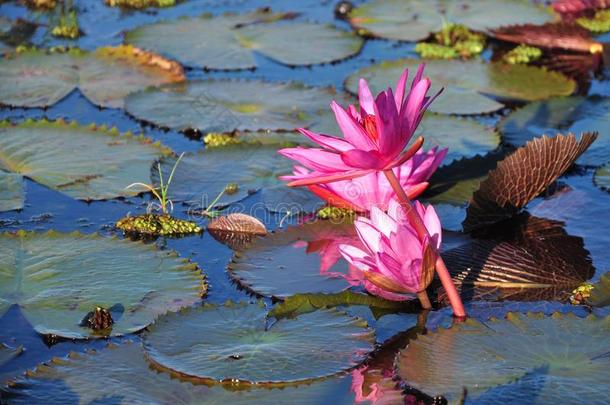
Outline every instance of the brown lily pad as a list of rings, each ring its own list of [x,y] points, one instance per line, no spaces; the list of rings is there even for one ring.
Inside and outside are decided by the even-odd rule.
[[[258,219],[249,215],[240,213],[234,213],[217,218],[208,224],[207,228],[209,233],[217,240],[222,243],[227,245],[233,249],[238,250],[245,247],[257,236],[264,236],[268,233],[265,225]]]
[[[572,133],[565,136],[560,134],[554,137],[543,136],[528,142],[525,146],[520,148],[499,163],[496,169],[490,172],[488,178],[481,182],[479,189],[475,192],[467,210],[467,216],[463,223],[464,230],[468,232],[478,228],[488,226],[513,216],[530,201],[537,196],[566,171],[597,137],[597,133],[586,133],[582,134],[579,141]]]

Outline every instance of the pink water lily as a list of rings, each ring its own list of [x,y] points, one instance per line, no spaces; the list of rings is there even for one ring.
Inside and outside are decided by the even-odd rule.
[[[387,210],[389,201],[397,195],[383,173],[377,171],[361,177],[329,183],[312,185],[308,186],[312,192],[333,206],[353,210],[360,213],[365,213],[370,211],[372,207],[377,207],[383,210]],[[417,198],[428,186],[428,180],[439,166],[447,153],[447,149],[439,150],[436,147],[427,152],[419,151],[411,158],[393,170],[410,199]],[[311,172],[302,166],[295,166],[293,175],[280,177],[281,179],[291,181],[308,178]]]
[[[440,220],[432,206],[425,206],[416,201],[413,207],[423,222],[430,236],[420,237],[406,217],[400,202],[392,198],[389,204],[387,214],[375,206],[371,209],[370,218],[360,217],[355,221],[356,230],[364,248],[348,244],[341,245],[339,249],[344,258],[363,273],[364,287],[372,294],[381,295],[385,298],[396,300],[395,294],[415,294],[423,292],[433,279],[436,256],[435,251],[440,248],[442,235]],[[380,290],[391,294],[379,294]]]
[[[439,93],[432,97],[426,97],[430,86],[430,79],[422,77],[424,67],[422,63],[413,79],[410,91],[405,94],[409,70],[405,70],[398,81],[395,94],[390,87],[374,98],[365,79],[359,79],[359,111],[351,104],[347,110],[333,101],[331,106],[340,129],[343,134],[343,138],[313,132],[303,128],[298,130],[323,148],[308,148],[300,147],[281,149],[280,153],[312,171],[290,182],[288,186],[300,186],[325,183],[356,178],[378,171],[388,170],[401,165],[413,156],[421,147],[423,139],[419,138],[413,142],[407,151],[403,153],[420,122],[426,109]]]

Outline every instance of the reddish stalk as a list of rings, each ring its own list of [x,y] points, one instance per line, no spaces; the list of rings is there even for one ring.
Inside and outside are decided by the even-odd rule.
[[[424,289],[423,291],[417,293],[417,296],[423,309],[425,310],[429,310],[433,307],[432,306],[427,293]]]
[[[391,185],[403,207],[410,223],[415,229],[419,237],[429,236],[428,232],[422,220],[413,207],[409,198],[400,184],[398,179],[392,169],[383,170],[386,177]],[[454,313],[454,317],[462,318],[466,318],[466,313],[460,297],[447,268],[441,256],[436,250],[434,246],[432,246],[437,256],[435,267],[437,273],[446,292]]]

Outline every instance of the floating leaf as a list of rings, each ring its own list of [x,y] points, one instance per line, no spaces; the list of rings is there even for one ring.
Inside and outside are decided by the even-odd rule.
[[[318,221],[270,233],[267,237],[256,240],[246,251],[236,253],[228,269],[229,274],[240,286],[258,294],[282,299],[295,294],[314,293],[336,293],[346,289],[351,285],[341,277],[348,274],[348,263],[342,260],[338,247],[344,243],[355,243],[358,239],[352,224],[334,224],[330,221]]]
[[[596,166],[606,163],[610,154],[610,134],[607,129],[610,124],[610,100],[603,98],[593,98],[572,97],[554,99],[549,101],[532,103],[510,114],[498,125],[505,141],[516,146],[521,146],[531,139],[544,134],[552,136],[559,132],[567,132],[578,133],[584,131],[595,131],[600,132],[597,141],[577,160],[578,164]]]
[[[552,300],[567,301],[572,291],[594,275],[595,271],[592,265],[589,253],[584,247],[583,239],[566,233],[561,222],[538,218],[525,215],[485,232],[485,239],[474,239],[456,248],[443,252],[443,257],[464,300],[480,299],[495,300],[523,300],[531,301]],[[445,296],[441,294],[440,300],[445,300]]]
[[[427,60],[425,73],[432,81],[432,93],[444,86],[445,90],[430,107],[430,111],[441,113],[476,114],[496,111],[503,106],[492,98],[527,101],[540,100],[555,96],[571,94],[575,89],[575,83],[561,74],[536,67],[524,65],[512,65],[500,63],[487,63],[475,60],[468,61]],[[386,61],[359,70],[347,78],[345,84],[347,89],[355,94],[358,88],[358,80],[362,77],[368,81],[374,92],[380,91],[396,80],[406,67],[414,73],[423,60],[413,59],[400,59],[393,61]]]
[[[332,88],[309,87],[298,83],[275,83],[256,80],[206,80],[165,86],[158,89],[151,89],[133,94],[126,99],[126,110],[135,117],[161,126],[181,131],[195,129],[203,133],[220,132],[271,130],[293,130],[298,127],[309,126],[323,120],[325,115],[333,115],[325,111],[333,99],[345,99],[345,95],[336,93]]]
[[[597,134],[588,132],[583,134],[578,142],[573,134],[565,136],[560,134],[553,138],[542,136],[531,141],[497,164],[497,168],[490,172],[488,178],[481,183],[479,188],[474,194],[467,211],[467,216],[463,223],[464,230],[468,231],[487,226],[513,216],[530,201],[543,191],[569,168],[596,138]]]
[[[322,310],[302,315],[294,319],[282,319],[269,324],[263,304],[242,304],[219,306],[208,305],[168,315],[159,319],[144,337],[145,348],[151,361],[162,369],[174,371],[180,375],[207,380],[223,381],[236,380],[248,383],[282,383],[304,381],[332,375],[350,369],[365,359],[367,353],[374,349],[374,334],[363,321],[345,315],[335,310]]]
[[[150,177],[150,167],[154,161],[164,155],[168,155],[171,151],[141,136],[134,136],[129,133],[120,136],[116,129],[108,130],[103,127],[90,126],[86,127],[60,121],[51,122],[44,120],[28,121],[15,125],[5,122],[0,122],[0,169],[27,177],[39,183],[77,199],[88,200],[97,200],[136,195],[134,191],[124,188],[134,182],[148,182]]]
[[[290,189],[277,177],[292,173],[292,162],[277,153],[277,148],[268,146],[253,146],[245,147],[237,145],[210,149],[204,152],[184,156],[175,171],[172,184],[169,191],[169,198],[175,202],[180,201],[187,202],[192,213],[205,209],[229,185],[234,186],[226,191],[220,199],[218,204],[225,205],[235,203],[258,191],[261,199],[269,211],[278,212],[313,212],[321,202],[306,189]],[[166,179],[175,163],[175,156],[161,159],[162,170]],[[155,185],[159,184],[157,170],[152,170],[152,177]]]
[[[500,142],[500,136],[493,127],[486,126],[473,120],[448,116],[433,114],[426,114],[418,127],[415,136],[423,136],[425,140],[424,149],[428,149],[434,146],[441,148],[448,148],[449,150],[443,162],[444,166],[455,161],[467,157],[473,157],[479,155],[483,155],[497,148]]]
[[[111,344],[99,351],[89,351],[83,354],[74,352],[64,359],[55,358],[47,365],[41,365],[0,392],[0,396],[10,405],[42,403],[50,405],[109,403],[120,405],[172,404],[178,402],[183,405],[225,404],[252,404],[276,405],[289,399],[291,404],[308,405],[314,403],[322,403],[329,398],[333,398],[333,404],[346,405],[353,403],[353,395],[349,393],[350,380],[346,378],[338,379],[329,379],[314,383],[272,389],[253,387],[232,390],[218,385],[199,385],[177,378],[167,373],[152,370],[141,345],[136,343],[126,342],[120,345]]]
[[[460,399],[464,386],[468,391],[468,402],[477,403],[476,399],[486,390],[529,376],[535,378],[539,384],[535,395],[516,399],[512,403],[604,403],[607,398],[607,382],[610,377],[610,358],[607,354],[610,328],[610,318],[578,318],[573,315],[555,314],[549,318],[539,314],[521,315],[510,313],[505,320],[493,320],[483,323],[473,320],[421,336],[411,343],[397,356],[397,372],[410,385],[425,392],[444,395],[451,402]],[[505,403],[498,398],[490,403]]]
[[[185,79],[182,69],[178,64],[156,55],[131,46],[102,47],[90,53],[75,49],[65,52],[52,52],[34,49],[22,52],[0,60],[0,103],[13,106],[26,107],[44,107],[53,105],[77,88],[93,103],[104,107],[121,108],[125,97],[134,91],[167,83],[181,82]]]
[[[226,216],[222,216],[209,223],[207,227],[209,233],[217,240],[228,245],[235,250],[243,247],[250,243],[255,236],[264,236],[268,233],[264,224],[256,218],[242,213],[233,213]]]
[[[41,334],[51,334],[71,338],[83,338],[96,336],[95,332],[79,325],[86,314],[98,306],[108,308],[118,304],[124,308],[122,316],[115,320],[111,335],[119,335],[138,331],[149,325],[154,319],[163,313],[196,303],[206,291],[204,280],[197,266],[179,258],[173,253],[158,251],[153,247],[137,242],[132,242],[75,233],[34,233],[20,232],[16,234],[0,234],[0,266],[3,270],[0,274],[0,314],[4,313],[12,304],[17,304],[34,329]]]
[[[540,48],[557,49],[588,53],[602,52],[602,44],[592,39],[589,31],[576,25],[561,22],[541,25],[530,24],[507,26],[492,30],[490,34],[494,37],[501,40],[518,44],[526,44]]]
[[[201,17],[183,18],[177,20],[160,22],[140,27],[126,34],[125,39],[128,43],[169,56],[189,66],[225,70],[256,68],[255,54],[259,53],[280,63],[293,66],[300,65],[310,65],[331,62],[346,58],[359,52],[363,44],[362,39],[350,32],[342,31],[331,25],[292,21],[294,14],[286,13],[274,13],[268,10],[260,10],[245,14],[227,14],[216,16],[205,14]]]
[[[442,27],[444,21],[464,25],[472,29],[481,31],[506,25],[525,23],[541,24],[551,20],[552,15],[548,10],[525,1],[517,0],[506,0],[499,3],[493,0],[464,0],[447,2],[440,0],[373,0],[353,9],[348,15],[349,22],[359,32],[369,36],[407,41],[416,41],[425,39],[433,32],[439,31]]]
[[[599,281],[593,287],[589,301],[593,306],[598,306],[598,307],[610,305],[610,272],[609,272],[602,275]]]
[[[17,210],[22,209],[24,205],[24,190],[23,177],[18,174],[8,173],[0,170],[0,189],[2,192],[0,195],[0,212],[4,211]]]
[[[603,190],[610,191],[610,164],[605,164],[607,165],[600,166],[595,172],[594,178],[594,182],[597,186]]]
[[[364,305],[376,310],[392,310],[397,311],[409,309],[408,305],[403,302],[390,301],[376,296],[348,291],[343,291],[339,293],[329,294],[297,294],[287,298],[282,302],[278,304],[270,311],[268,315],[275,318],[293,317],[299,315],[315,311],[322,308],[331,308],[341,306]]]

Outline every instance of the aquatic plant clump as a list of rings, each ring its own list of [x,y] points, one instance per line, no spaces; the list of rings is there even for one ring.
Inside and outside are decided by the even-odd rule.
[[[510,64],[528,64],[534,62],[538,60],[542,57],[542,50],[538,48],[526,45],[521,44],[508,52],[502,57],[504,61]]]
[[[592,18],[581,17],[576,19],[576,23],[594,33],[604,33],[610,31],[610,10],[598,10]]]
[[[467,59],[480,54],[484,50],[486,41],[484,35],[473,32],[463,25],[450,23],[445,25],[441,31],[435,34],[433,43],[425,42],[421,42],[416,45],[415,50],[422,58],[435,59],[449,59],[460,58]]]
[[[58,24],[51,30],[51,34],[56,37],[66,38],[71,39],[77,39],[80,35],[80,30],[77,17],[77,13],[75,10],[71,10],[66,13],[63,13],[60,15]]]
[[[158,214],[145,214],[136,216],[128,216],[121,219],[114,225],[127,234],[133,234],[155,236],[183,235],[185,234],[200,233],[204,230],[194,222],[175,218],[167,214],[160,215]]]
[[[353,210],[331,206],[327,206],[318,210],[316,214],[318,218],[327,220],[344,222],[345,221],[351,221],[355,218],[356,214]]]

